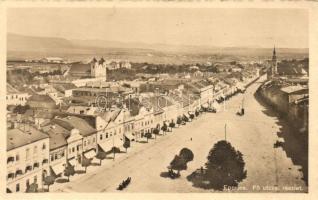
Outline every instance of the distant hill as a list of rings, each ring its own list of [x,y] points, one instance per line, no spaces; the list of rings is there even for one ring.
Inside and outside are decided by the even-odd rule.
[[[56,56],[69,59],[78,60],[88,59],[93,56],[109,58],[125,59],[133,62],[176,63],[180,63],[199,62],[211,60],[244,60],[254,58],[270,58],[272,53],[272,49],[255,47],[224,47],[202,46],[178,45],[157,44],[135,43],[127,43],[115,41],[97,40],[70,40],[62,38],[25,36],[16,34],[9,33],[7,36],[7,53],[8,59],[33,59],[45,57]],[[277,48],[278,57],[285,58],[299,58],[308,57],[308,49],[283,49]]]

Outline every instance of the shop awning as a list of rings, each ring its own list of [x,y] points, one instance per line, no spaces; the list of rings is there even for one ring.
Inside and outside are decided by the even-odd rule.
[[[112,145],[110,145],[106,142],[102,142],[104,143],[97,144],[101,147],[102,150],[103,148],[103,151],[108,152],[112,147]]]
[[[217,102],[213,102],[211,106],[213,107],[211,108],[218,109],[220,107],[218,103]]]
[[[59,163],[52,166],[50,166],[54,172],[56,176],[58,176],[62,174],[63,174],[65,167],[65,163]]]
[[[135,136],[132,135],[132,133],[125,133],[124,136],[125,136],[131,141],[135,140]]]
[[[201,105],[203,108],[208,108],[209,107],[208,103],[205,103]]]
[[[96,153],[94,149],[92,149],[90,150],[85,152],[84,155],[86,158],[91,159],[89,158],[94,158],[96,155]]]
[[[75,158],[68,160],[68,162],[73,166],[75,166],[77,161],[76,160]]]

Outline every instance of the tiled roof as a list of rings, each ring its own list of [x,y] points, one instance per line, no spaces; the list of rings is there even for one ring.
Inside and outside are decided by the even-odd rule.
[[[281,92],[282,91],[289,94],[292,93],[304,90],[308,90],[308,88],[298,85],[294,86],[289,86],[281,88]]]
[[[17,94],[22,93],[16,89],[9,84],[7,82],[7,94]]]
[[[71,130],[75,128],[79,130],[80,134],[85,137],[86,136],[90,135],[96,132],[96,129],[95,129],[85,120],[79,117],[73,116],[67,116],[69,117],[53,119],[52,121],[57,124],[70,131]]]
[[[7,132],[7,151],[26,145],[40,140],[48,138],[48,136],[44,133],[37,129],[31,126],[27,125],[25,125],[25,130],[24,132],[24,128],[19,127],[21,128],[9,129]]]
[[[69,137],[70,133],[71,132],[61,126],[52,123],[42,128],[43,132],[44,132],[49,135],[50,140],[49,142],[50,150],[53,150],[60,147],[66,146],[67,144],[66,138]]]

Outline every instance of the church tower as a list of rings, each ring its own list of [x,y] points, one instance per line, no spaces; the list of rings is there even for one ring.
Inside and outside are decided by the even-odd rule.
[[[91,66],[91,76],[92,78],[96,78],[101,79],[106,81],[106,69],[107,65],[105,60],[102,57],[98,62],[95,57],[94,59],[93,57],[93,59],[90,64]]]
[[[272,59],[272,67],[271,65],[272,71],[272,76],[276,76],[277,74],[277,63],[276,50],[274,45],[274,47]]]

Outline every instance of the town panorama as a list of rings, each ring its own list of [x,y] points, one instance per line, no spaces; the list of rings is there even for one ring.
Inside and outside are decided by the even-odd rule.
[[[196,28],[201,24],[190,24],[190,29],[183,28],[191,22],[194,15],[184,15],[182,9],[173,11],[184,17],[184,21],[178,21],[178,17],[168,11],[160,13],[164,20],[152,16],[157,16],[155,8],[149,18],[143,17],[137,18],[145,24],[152,20],[149,30],[134,28],[126,37],[138,37],[145,42],[137,44],[129,41],[118,42],[112,32],[124,35],[120,30],[127,24],[136,23],[125,18],[107,15],[103,18],[86,16],[89,12],[79,12],[75,9],[64,11],[47,9],[40,15],[41,8],[9,10],[8,18],[6,82],[7,126],[6,141],[6,193],[114,192],[118,193],[133,192],[173,193],[252,192],[308,193],[308,122],[309,94],[308,90],[309,64],[308,47],[288,47],[300,40],[288,36],[297,25],[297,20],[290,26],[279,27],[280,19],[288,16],[289,11],[275,11],[261,10],[248,17],[250,11],[237,11],[236,15],[225,12],[223,23],[216,20],[205,24],[202,33],[181,31]],[[81,28],[80,19],[87,19],[102,26],[108,19],[116,21],[105,26],[104,36],[98,37],[103,28],[93,26],[89,28],[72,30],[68,26]],[[246,31],[235,25],[236,34],[230,34],[234,27],[226,27],[236,20],[242,20],[250,29]],[[204,43],[206,34],[225,39],[223,48],[218,40],[206,40],[206,45],[194,45],[191,40]],[[264,31],[258,32],[257,23],[248,22],[262,16]],[[80,31],[87,31],[76,40],[63,35],[64,29],[75,37]],[[218,34],[216,27],[210,32],[209,25],[219,27],[229,34]],[[146,15],[136,11],[126,9],[125,15]],[[85,39],[85,34],[97,37],[96,41]],[[201,17],[209,19],[209,12],[201,11]],[[54,20],[50,20],[50,11],[61,15],[54,15]],[[106,8],[101,12],[93,12],[97,15],[104,16]],[[169,23],[174,20],[179,22],[170,27]],[[66,16],[65,20],[58,20],[59,16]],[[47,31],[46,23],[50,26],[51,32]],[[74,11],[74,17],[66,14]],[[252,41],[252,35],[259,39]],[[168,43],[178,41],[183,44]],[[293,18],[299,16],[293,12]],[[275,38],[281,32],[282,37]],[[158,44],[164,40],[167,44]],[[190,34],[197,34],[198,39]],[[272,35],[273,40],[266,40]],[[299,32],[307,30],[298,28]],[[245,47],[242,42],[249,43]],[[231,46],[225,41],[231,41]],[[52,31],[58,29],[59,33]],[[70,24],[61,28],[66,23]]]

